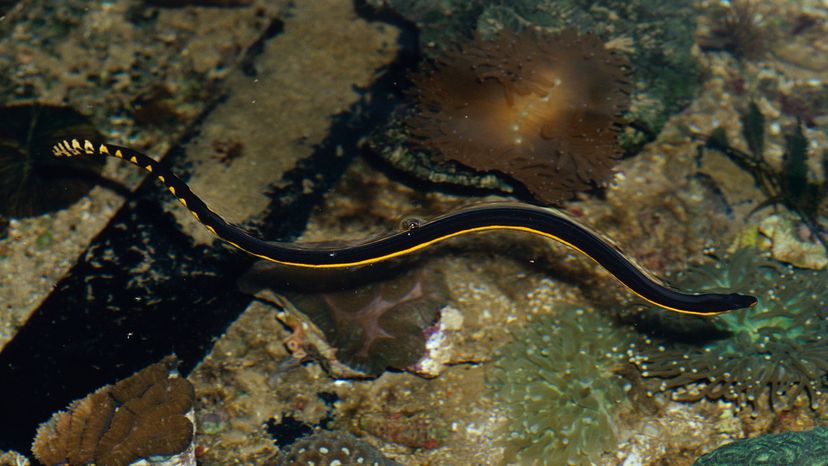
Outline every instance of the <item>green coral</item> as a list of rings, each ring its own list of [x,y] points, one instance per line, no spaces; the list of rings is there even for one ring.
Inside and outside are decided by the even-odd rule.
[[[591,312],[565,308],[561,318],[545,315],[533,316],[526,326],[514,332],[514,340],[499,351],[491,385],[498,399],[505,407],[511,420],[503,437],[505,441],[505,459],[507,463],[546,465],[584,464],[596,460],[602,452],[612,450],[617,444],[614,419],[625,396],[623,379],[612,371],[620,359],[616,348],[622,346],[623,338],[603,319]]]
[[[661,379],[654,391],[672,391],[673,399],[686,401],[725,399],[736,403],[740,407],[769,407],[774,410],[787,409],[804,391],[815,408],[823,394],[828,380],[828,309],[826,305],[824,291],[828,285],[828,272],[797,270],[768,260],[756,249],[749,248],[738,251],[729,259],[691,269],[679,282],[681,289],[730,290],[757,295],[758,303],[754,308],[734,311],[706,320],[684,316],[662,316],[654,327],[654,335],[631,349],[632,360],[639,368],[644,377]]]
[[[828,429],[819,427],[810,431],[800,432],[787,432],[779,434],[770,434],[752,439],[741,440],[726,445],[697,459],[693,466],[760,466],[795,465],[824,466],[828,465]]]

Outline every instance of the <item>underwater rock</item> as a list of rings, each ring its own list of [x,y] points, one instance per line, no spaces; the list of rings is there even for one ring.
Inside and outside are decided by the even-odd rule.
[[[366,432],[384,441],[399,444],[410,448],[423,449],[432,449],[440,447],[446,436],[446,428],[441,424],[441,420],[426,413],[410,413],[395,412],[390,414],[369,412],[364,414],[360,414],[357,419],[357,433]]]
[[[763,257],[755,248],[745,248],[737,251],[728,259],[690,269],[677,282],[681,289],[712,292],[729,290],[755,295],[759,301],[754,308],[733,311],[710,318],[700,319],[693,316],[668,315],[659,310],[645,313],[637,324],[639,328],[649,328],[651,336],[631,346],[629,353],[632,361],[640,370],[643,377],[659,379],[652,389],[657,392],[671,391],[672,398],[681,401],[715,400],[722,399],[734,402],[737,408],[769,408],[777,411],[790,407],[802,393],[807,394],[812,407],[816,407],[828,386],[828,312],[824,290],[828,287],[828,272],[793,269]]]
[[[188,381],[174,373],[177,361],[173,355],[113,385],[104,386],[85,398],[72,402],[66,411],[55,413],[50,420],[39,427],[32,449],[39,462],[48,465],[76,465],[93,463],[111,466],[127,465],[142,459],[156,465],[195,465],[193,439],[195,431],[193,416],[194,390]]]
[[[455,51],[449,51],[437,59],[433,70],[423,72],[413,78],[418,111],[407,120],[412,143],[430,149],[436,154],[481,172],[497,171],[519,181],[538,199],[547,204],[554,204],[570,198],[576,193],[607,182],[612,174],[612,168],[621,151],[618,141],[619,116],[627,109],[630,84],[626,77],[629,63],[620,52],[609,50],[597,35],[579,33],[571,28],[556,34],[542,34],[526,30],[520,33],[503,29],[491,41],[478,36]]]
[[[758,466],[799,465],[818,466],[828,464],[828,428],[818,427],[812,430],[803,432],[786,432],[778,434],[768,434],[756,438],[740,440],[723,446],[710,453],[703,455],[694,462],[692,466]]]
[[[383,456],[381,452],[366,442],[348,433],[325,431],[303,438],[297,441],[275,461],[274,466],[338,465],[345,466],[400,466],[398,463]]]
[[[808,227],[804,225],[797,226],[791,219],[778,214],[772,214],[761,221],[758,227],[759,232],[770,240],[770,248],[772,256],[778,260],[798,267],[812,269],[824,269],[828,264],[828,259],[824,246],[817,242],[807,240],[813,234]],[[805,236],[801,232],[806,232]]]
[[[95,184],[105,161],[95,158],[57,158],[52,156],[51,145],[56,141],[66,137],[73,137],[97,140],[101,138],[89,120],[71,108],[36,104],[0,106],[0,166],[0,216],[22,217],[38,215],[67,207],[88,193]]]
[[[417,361],[415,365],[410,366],[406,369],[423,377],[431,378],[436,377],[446,369],[455,355],[455,340],[463,328],[464,319],[461,311],[450,306],[446,306],[441,308],[439,321],[426,331],[425,351],[423,357]]]
[[[617,443],[615,417],[625,396],[623,379],[612,370],[623,359],[615,347],[622,345],[624,340],[606,321],[591,312],[575,309],[563,309],[561,318],[547,315],[532,316],[526,326],[514,332],[514,340],[499,351],[491,385],[498,398],[504,405],[510,420],[502,436],[505,447],[504,459],[508,464],[558,465],[585,464],[596,461],[603,452],[614,449]]]
[[[145,0],[148,5],[173,8],[188,6],[202,6],[225,7],[247,6],[253,4],[253,0]]]

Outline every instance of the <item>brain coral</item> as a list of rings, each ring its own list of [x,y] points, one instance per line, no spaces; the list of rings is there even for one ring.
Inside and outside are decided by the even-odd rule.
[[[190,419],[195,396],[193,387],[185,378],[169,375],[177,363],[174,357],[169,357],[113,385],[103,387],[87,397],[72,403],[67,412],[58,412],[38,429],[32,450],[39,462],[48,465],[73,465],[96,464],[112,466],[125,466],[147,457],[180,456],[179,460],[192,456],[194,426]]]
[[[673,326],[671,338],[658,341],[659,337],[646,338],[645,344],[634,344],[630,351],[631,359],[639,368],[643,376],[661,379],[656,391],[673,391],[673,398],[682,401],[694,401],[704,398],[733,400],[740,407],[765,405],[775,410],[788,408],[804,391],[815,408],[828,382],[828,308],[825,301],[825,290],[828,285],[828,272],[798,270],[764,259],[756,249],[742,249],[726,260],[692,269],[679,281],[682,288],[716,290],[730,289],[757,295],[758,303],[754,308],[730,312],[701,323],[685,316],[668,316]],[[696,328],[692,333],[681,330],[689,325]],[[765,396],[768,401],[760,403]]]
[[[779,434],[770,434],[751,439],[742,440],[722,446],[716,450],[697,459],[693,466],[756,466],[801,465],[818,466],[828,464],[828,428],[818,427],[812,430],[803,432],[786,432]]]
[[[492,41],[478,36],[457,50],[449,52],[435,62],[434,69],[414,77],[419,111],[407,121],[411,133],[419,144],[475,170],[501,172],[519,181],[538,199],[547,203],[558,203],[577,192],[608,181],[616,158],[621,155],[617,139],[620,117],[628,105],[629,82],[626,77],[628,62],[623,56],[607,48],[597,35],[566,29],[554,35],[525,31],[518,33],[503,29]]]
[[[514,340],[499,351],[492,384],[498,398],[506,408],[510,421],[504,436],[506,440],[505,459],[508,464],[557,465],[587,464],[595,460],[605,451],[614,449],[617,443],[613,417],[625,396],[622,378],[613,373],[613,366],[622,359],[615,346],[624,346],[623,339],[605,320],[590,312],[566,308],[559,319],[545,314],[532,317],[527,325],[514,333]]]

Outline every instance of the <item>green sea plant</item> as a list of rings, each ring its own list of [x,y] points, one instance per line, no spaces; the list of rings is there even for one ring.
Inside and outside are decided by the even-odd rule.
[[[548,315],[531,316],[527,325],[513,332],[513,341],[499,350],[492,376],[491,387],[511,418],[503,435],[505,446],[505,461],[510,464],[557,465],[586,464],[597,459],[604,451],[612,450],[617,445],[615,417],[625,397],[624,380],[613,371],[622,358],[618,348],[623,346],[624,339],[604,318],[591,312],[579,309],[563,309],[559,317]]]
[[[828,285],[828,272],[795,269],[767,259],[755,248],[737,250],[730,258],[692,268],[678,280],[678,284],[689,289],[729,289],[747,292],[757,296],[758,302],[754,308],[734,311],[703,320],[686,316],[660,316],[657,322],[649,322],[650,334],[644,341],[633,344],[630,351],[631,360],[640,370],[643,377],[659,381],[652,387],[654,392],[671,392],[674,400],[695,401],[702,399],[732,401],[739,407],[768,407],[774,411],[791,407],[801,393],[807,394],[812,407],[816,408],[828,381],[828,308],[824,291]]]
[[[693,466],[761,466],[800,465],[819,466],[828,464],[828,428],[818,427],[809,431],[799,432],[787,432],[776,434],[768,434],[756,438],[740,440],[723,446],[697,459]]]
[[[781,170],[775,168],[764,159],[765,143],[765,118],[755,103],[751,102],[746,110],[741,116],[743,130],[742,135],[748,147],[747,152],[734,148],[730,143],[724,129],[718,126],[707,138],[706,147],[721,152],[750,174],[767,197],[765,201],[755,208],[754,212],[769,205],[780,204],[795,213],[828,251],[828,240],[824,237],[825,229],[820,221],[823,200],[828,192],[828,182],[823,173],[823,179],[819,180],[810,172],[808,167],[809,143],[802,130],[802,125],[799,119],[793,129],[785,135],[785,150]],[[828,150],[823,155],[823,159],[828,158]]]

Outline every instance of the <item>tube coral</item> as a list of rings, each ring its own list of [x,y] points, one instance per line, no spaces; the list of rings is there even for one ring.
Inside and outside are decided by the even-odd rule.
[[[673,330],[673,341],[681,333],[687,333],[684,343],[655,342],[655,338],[647,338],[644,345],[632,345],[631,359],[639,368],[643,376],[661,379],[655,391],[673,391],[673,400],[695,401],[705,398],[713,400],[722,399],[733,401],[740,407],[768,406],[774,410],[784,409],[792,405],[801,393],[806,393],[815,408],[828,383],[828,315],[824,292],[828,284],[828,272],[795,270],[765,259],[754,249],[741,249],[728,260],[692,269],[679,283],[684,288],[731,289],[749,292],[758,297],[756,308],[741,310],[715,317],[705,332],[698,332],[698,321],[694,333]]]
[[[620,153],[617,137],[621,113],[627,108],[630,83],[625,76],[629,66],[625,57],[607,48],[597,35],[566,29],[555,35],[505,30],[489,41],[478,36],[458,49],[448,52],[434,63],[434,69],[413,77],[419,111],[407,121],[410,131],[418,144],[476,170],[501,172],[522,183],[538,199],[547,203],[556,203],[592,186],[605,184]]]

